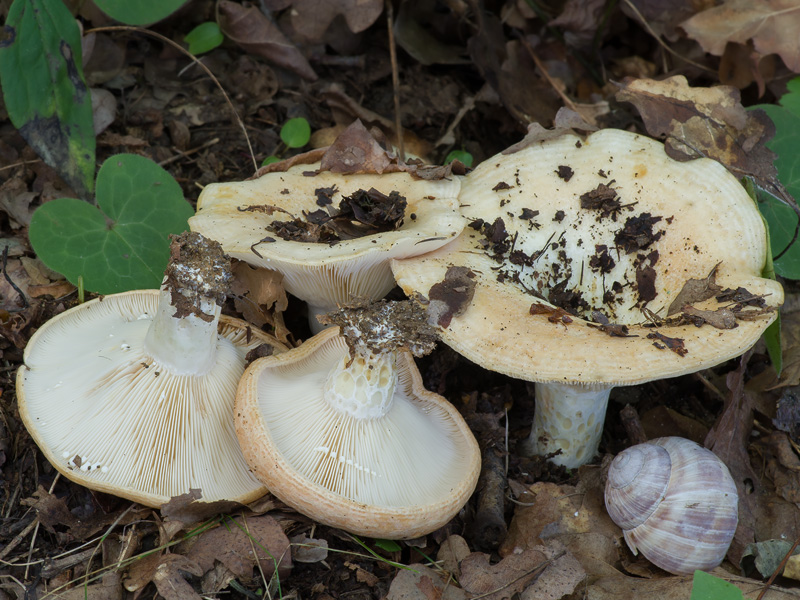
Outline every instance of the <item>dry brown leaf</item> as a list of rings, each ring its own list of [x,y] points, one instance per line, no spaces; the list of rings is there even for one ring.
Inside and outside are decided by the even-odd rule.
[[[560,541],[580,563],[585,571],[595,576],[602,576],[619,573],[616,567],[619,563],[619,542],[622,538],[622,531],[610,518],[605,510],[603,496],[604,485],[598,469],[580,469],[580,488],[543,482],[537,482],[517,498],[521,504],[517,506],[506,537],[499,550],[499,555],[504,556],[554,540]]]
[[[236,262],[233,267],[234,279],[231,289],[234,299],[235,308],[242,313],[246,320],[258,327],[268,324],[274,329],[275,335],[281,342],[287,342],[289,331],[285,326],[282,314],[288,306],[288,299],[282,281],[283,277],[280,272],[262,268],[254,268],[243,262]]]
[[[126,577],[124,581],[125,590],[132,592],[142,589],[151,582],[158,566],[162,558],[162,554],[158,552],[135,558],[128,568]]]
[[[359,119],[342,132],[325,153],[321,162],[320,169],[338,173],[383,173],[393,162],[386,150],[364,126]]]
[[[227,0],[223,0],[218,5],[220,22],[220,26],[224,34],[248,52],[261,56],[273,64],[291,71],[310,81],[315,81],[318,77],[304,56],[298,49],[280,30],[274,23],[255,6],[245,7],[240,4]]]
[[[718,56],[722,55],[728,42],[736,42],[744,44],[751,40],[756,50],[763,55],[778,54],[794,73],[800,72],[800,45],[798,41],[798,32],[800,28],[800,4],[795,0],[725,0],[722,4],[702,11],[681,24],[689,37],[698,41],[705,51]]]
[[[188,492],[174,497],[160,507],[160,511],[166,523],[176,522],[180,529],[208,519],[217,515],[231,512],[241,509],[245,506],[237,502],[226,500],[220,500],[212,502],[206,502],[202,500],[202,491],[198,489],[192,489]],[[166,544],[170,539],[161,541]]]
[[[726,380],[729,391],[723,410],[705,440],[705,447],[711,450],[726,464],[736,484],[739,495],[739,523],[727,556],[734,564],[738,565],[746,545],[755,541],[754,525],[754,517],[757,495],[763,488],[756,473],[751,466],[747,447],[753,422],[753,400],[750,393],[744,389],[744,372],[752,350],[740,357],[740,365],[735,371],[728,373]]]
[[[366,29],[375,22],[383,10],[383,0],[292,0],[292,25],[297,32],[311,41],[317,42],[321,41],[329,25],[339,15],[343,16],[349,29],[354,33],[358,33]]]
[[[447,537],[440,546],[437,556],[437,561],[440,562],[443,569],[454,576],[458,579],[460,576],[460,563],[464,558],[470,554],[470,549],[465,539],[459,535],[454,534]]]
[[[671,41],[675,41],[684,35],[676,29],[680,23],[695,14],[698,8],[697,0],[625,0],[619,4],[623,13],[652,30],[657,37],[663,36]]]
[[[466,600],[468,596],[465,591],[449,582],[444,582],[437,572],[420,564],[412,564],[404,569],[400,569],[390,585],[386,600]]]
[[[256,559],[260,562],[261,569],[268,579],[275,571],[277,566],[279,576],[284,579],[291,572],[292,562],[289,541],[279,524],[270,516],[264,515],[247,519],[238,518],[226,520],[225,524],[201,534],[186,556],[196,562],[204,572],[211,570],[215,561],[220,561],[240,579],[251,580]]]
[[[328,541],[325,539],[319,539],[309,538],[305,532],[290,538],[292,553],[292,557],[294,561],[302,563],[315,563],[328,559]]]
[[[76,290],[76,287],[68,281],[62,280],[50,284],[34,285],[29,286],[27,291],[32,298],[39,298],[45,296],[51,296],[54,298],[61,298],[71,293]]]
[[[28,226],[33,212],[30,206],[32,201],[39,195],[37,193],[28,191],[28,185],[21,179],[17,177],[12,177],[0,185],[0,211],[5,212],[9,218],[9,223],[12,229],[17,229],[23,226]]]
[[[679,312],[685,305],[704,301],[714,296],[720,292],[722,288],[714,282],[717,269],[720,263],[717,263],[706,278],[700,279],[690,278],[684,285],[669,307],[667,313],[668,316]]]
[[[636,106],[651,136],[665,136],[665,149],[668,155],[677,160],[689,160],[703,156],[717,160],[738,176],[751,175],[767,188],[779,190],[778,196],[786,197],[777,179],[777,173],[774,163],[775,156],[764,144],[774,135],[774,125],[762,110],[746,111],[741,104],[739,91],[729,86],[718,86],[710,88],[690,87],[684,76],[674,76],[660,81],[648,79],[626,80],[617,95],[617,100],[630,102]]]
[[[203,570],[193,561],[185,556],[177,554],[169,554],[162,556],[153,576],[152,580],[161,595],[167,600],[203,600],[186,581],[181,573],[183,571],[199,577],[203,574]]]
[[[567,0],[559,16],[550,22],[548,26],[561,28],[566,31],[565,41],[571,45],[585,45],[591,42],[599,25],[603,22],[602,13],[606,5],[605,0]]]
[[[558,94],[544,78],[537,75],[537,68],[532,60],[527,46],[517,41],[508,41],[503,28],[503,24],[497,16],[480,11],[476,16],[478,20],[478,32],[468,42],[467,47],[475,66],[489,85],[496,91],[499,98],[511,114],[522,123],[537,123],[548,124],[552,122],[558,109],[563,103]]]
[[[553,561],[536,580],[524,590],[520,596],[521,600],[559,600],[573,593],[580,583],[586,579],[586,572],[576,558],[570,554],[560,542],[552,540],[545,547],[541,547],[543,554]]]
[[[550,564],[548,557],[538,549],[527,549],[519,553],[510,554],[495,564],[490,564],[489,555],[482,553],[472,553],[461,561],[461,576],[459,581],[464,590],[473,595],[479,595],[486,600],[500,600],[511,597],[521,592],[539,576]]]
[[[115,572],[110,572],[103,576],[100,583],[95,583],[87,586],[79,585],[69,590],[59,592],[57,595],[58,600],[120,600],[122,597],[122,588],[120,575]]]

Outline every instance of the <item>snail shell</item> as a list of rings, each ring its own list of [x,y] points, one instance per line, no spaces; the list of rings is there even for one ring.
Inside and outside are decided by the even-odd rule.
[[[639,551],[655,565],[674,574],[690,574],[697,570],[711,570],[722,562],[733,538],[738,523],[738,498],[736,486],[725,464],[710,451],[689,440],[676,437],[664,437],[629,448],[617,455],[610,465],[605,492],[605,503],[612,520],[623,529],[624,538],[634,555]]]

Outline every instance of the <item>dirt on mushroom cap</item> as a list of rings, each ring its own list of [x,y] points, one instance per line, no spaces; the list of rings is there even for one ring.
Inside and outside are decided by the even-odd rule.
[[[754,343],[774,317],[769,308],[782,304],[781,286],[760,276],[766,255],[765,230],[754,204],[735,178],[719,164],[705,159],[681,164],[667,157],[660,142],[618,130],[603,130],[583,140],[573,135],[530,145],[516,153],[489,158],[464,180],[460,197],[463,212],[472,223],[457,240],[426,256],[393,262],[394,274],[404,291],[427,296],[453,266],[468,267],[475,275],[475,292],[469,307],[440,333],[443,340],[470,359],[499,372],[529,380],[606,384],[635,383],[694,371],[735,356]],[[723,331],[707,325],[677,324],[657,332],[675,343],[646,337],[655,330],[646,315],[663,315],[689,278],[703,279],[720,260],[716,282],[724,288],[742,288],[765,299],[768,309],[745,308],[754,320],[739,320],[735,328]],[[568,312],[572,322],[548,319],[557,308]],[[714,298],[695,304],[698,309],[715,310],[720,307]],[[533,303],[553,307],[550,313],[530,314]]]

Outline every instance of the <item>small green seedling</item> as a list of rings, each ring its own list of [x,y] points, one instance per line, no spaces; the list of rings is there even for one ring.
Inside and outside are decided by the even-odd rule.
[[[181,233],[188,228],[188,219],[193,213],[191,205],[185,201],[180,186],[168,172],[147,158],[129,153],[111,156],[99,170],[96,187],[97,206],[72,198],[61,198],[45,203],[34,212],[29,229],[29,238],[36,255],[50,268],[61,273],[72,283],[90,291],[107,294],[137,289],[153,289],[159,287],[169,256],[169,234]]]
[[[445,157],[444,164],[446,165],[454,160],[458,160],[463,163],[467,168],[472,167],[474,161],[474,157],[468,152],[464,150],[453,150]]]
[[[301,148],[310,142],[311,132],[310,125],[306,119],[301,117],[290,119],[283,124],[280,133],[280,137],[284,145],[289,149],[294,149]],[[282,152],[278,151],[278,155],[271,155],[267,157],[262,161],[261,166],[265,166],[282,160],[281,156]]]
[[[281,129],[280,134],[280,138],[287,147],[292,149],[301,148],[309,142],[311,134],[311,129],[307,119],[300,117],[288,119]]]
[[[219,26],[216,22],[204,22],[193,29],[185,36],[184,40],[188,45],[189,52],[195,55],[199,55],[210,51],[220,46],[224,40],[224,37]]]
[[[125,24],[143,26],[152,24],[165,18],[183,6],[189,0],[138,0],[134,2],[130,0],[95,0],[95,3],[100,10],[112,18]]]
[[[743,596],[742,591],[733,584],[702,571],[695,571],[694,575],[691,595],[689,600],[742,600]]]

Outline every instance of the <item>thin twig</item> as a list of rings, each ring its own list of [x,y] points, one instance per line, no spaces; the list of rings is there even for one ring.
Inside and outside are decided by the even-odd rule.
[[[252,146],[244,124],[227,93],[219,81],[205,64],[179,44],[168,38],[153,31],[138,27],[128,26],[105,26],[87,30],[85,34],[100,32],[115,31],[128,31],[151,36],[173,47],[188,57],[204,71],[212,80],[220,90],[240,127],[244,136],[253,162],[254,170],[258,170],[258,166]]]
[[[393,6],[391,0],[385,0],[387,15],[387,25],[392,75],[395,121],[395,134],[399,157],[401,161],[405,160],[403,132],[401,123],[399,81],[399,71],[397,61],[396,47],[393,29]]]
[[[186,158],[193,154],[219,143],[220,139],[216,138],[207,141],[200,146],[184,151],[176,149],[177,154],[158,163],[162,167],[178,160],[182,158]]]
[[[19,534],[0,551],[0,560],[4,559],[34,528],[38,522],[38,517],[32,520]]]
[[[37,163],[42,162],[41,159],[37,159],[33,160],[28,160],[22,161],[1,167],[0,166],[0,171],[9,170],[20,166],[24,166],[29,164],[33,164]]]
[[[625,3],[638,18],[647,31],[657,42],[661,46],[670,54],[679,59],[706,72],[717,73],[717,71],[694,61],[679,54],[663,42],[659,35],[655,32],[635,5],[629,0],[625,0]]]
[[[591,116],[584,115],[580,109],[575,104],[562,90],[551,77],[541,61],[539,59],[529,42],[524,37],[520,37],[521,42],[528,52],[531,58],[545,79],[561,98],[566,107],[580,115],[589,124],[596,125],[595,119]]]

